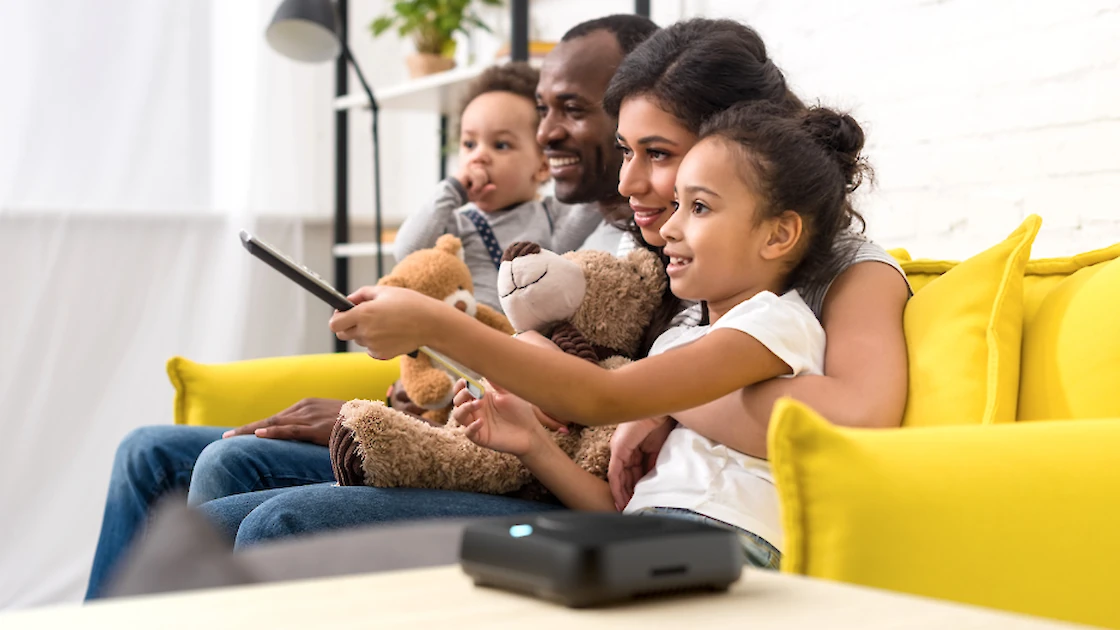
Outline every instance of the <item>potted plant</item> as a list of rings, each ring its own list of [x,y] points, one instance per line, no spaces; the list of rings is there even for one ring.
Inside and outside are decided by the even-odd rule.
[[[451,69],[455,64],[453,57],[455,49],[454,32],[467,32],[467,26],[473,26],[490,32],[490,28],[468,9],[474,0],[403,0],[394,2],[390,12],[375,19],[370,26],[372,34],[376,37],[395,27],[401,37],[412,36],[417,52],[406,59],[410,74],[413,78]],[[485,5],[496,6],[502,5],[502,0],[477,0]]]

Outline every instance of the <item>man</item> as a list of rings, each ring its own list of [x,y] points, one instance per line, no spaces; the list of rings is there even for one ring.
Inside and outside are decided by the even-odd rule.
[[[531,512],[558,506],[496,496],[425,490],[333,487],[334,478],[326,445],[343,401],[308,398],[270,418],[231,430],[202,427],[163,426],[139,428],[124,439],[116,454],[102,528],[86,598],[97,598],[116,564],[146,520],[151,505],[168,491],[189,489],[188,501],[193,505],[205,504],[208,515],[232,535],[239,532],[239,545],[294,534],[380,522],[430,517],[479,516]],[[650,20],[632,15],[613,15],[574,26],[545,60],[537,92],[541,118],[537,139],[548,157],[558,199],[566,203],[599,203],[606,220],[583,247],[614,251],[622,233],[610,224],[624,219],[629,209],[617,191],[621,155],[615,148],[615,122],[602,110],[601,101],[610,80],[623,57],[658,28]]]

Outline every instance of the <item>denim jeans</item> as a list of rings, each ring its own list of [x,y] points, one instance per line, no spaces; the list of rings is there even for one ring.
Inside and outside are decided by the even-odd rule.
[[[562,505],[493,495],[442,490],[353,486],[342,487],[327,483],[310,486],[272,490],[235,495],[211,501],[201,506],[203,511],[218,527],[235,540],[236,549],[278,538],[398,521],[440,518],[499,516],[531,513],[562,509]]]
[[[333,481],[328,450],[324,447],[301,442],[261,439],[251,436],[222,439],[223,428],[184,426],[152,426],[134,430],[120,443],[114,460],[101,530],[86,596],[88,600],[98,597],[119,561],[146,524],[151,506],[161,497],[175,491],[189,491],[188,500],[196,505],[218,497],[264,489]]]
[[[660,507],[648,507],[637,510],[634,514],[649,514],[700,522],[729,530],[737,534],[744,554],[745,561],[750,565],[757,568],[776,570],[780,568],[781,553],[770,543],[756,534],[733,525],[684,508]]]

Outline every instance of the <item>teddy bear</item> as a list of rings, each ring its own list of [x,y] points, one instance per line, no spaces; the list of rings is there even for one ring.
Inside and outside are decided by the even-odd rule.
[[[399,261],[390,274],[380,279],[379,285],[409,288],[452,305],[490,327],[512,335],[514,331],[507,319],[494,309],[477,301],[473,294],[473,285],[469,269],[465,262],[461,241],[453,235],[441,235],[433,248],[414,251]],[[458,377],[436,365],[424,354],[400,358],[401,383],[408,400],[425,410],[422,415],[427,422],[440,425],[446,422],[452,401],[454,384]]]
[[[564,351],[613,370],[636,356],[644,333],[666,289],[667,279],[661,262],[654,252],[639,248],[622,257],[595,251],[572,252],[561,256],[530,243],[516,243],[507,248],[500,266],[498,286],[502,306],[516,331],[539,331]],[[375,401],[355,400],[345,403],[330,439],[331,464],[340,485],[428,488],[539,498],[546,492],[516,457],[474,445],[452,419],[444,426],[432,426]],[[550,432],[552,438],[580,467],[605,480],[613,426],[591,427],[572,426],[568,432]]]

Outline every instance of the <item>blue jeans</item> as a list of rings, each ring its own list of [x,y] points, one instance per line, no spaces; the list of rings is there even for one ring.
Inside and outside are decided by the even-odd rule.
[[[439,518],[499,516],[531,513],[562,509],[562,505],[493,495],[441,490],[354,486],[342,487],[327,483],[310,486],[263,491],[231,496],[206,503],[201,508],[214,523],[235,541],[236,549],[274,539],[325,531],[398,521]]]
[[[223,428],[183,426],[155,426],[136,429],[122,441],[115,456],[101,530],[86,596],[88,600],[98,597],[119,561],[146,524],[151,507],[160,497],[175,491],[189,491],[188,500],[196,505],[219,497],[265,489],[324,482],[334,479],[327,448],[301,442],[261,439],[251,436],[222,439]]]
[[[634,514],[649,514],[700,522],[732,531],[737,534],[744,555],[744,559],[749,565],[757,568],[775,570],[780,568],[781,553],[770,543],[754,533],[723,521],[718,520],[688,509],[668,507],[647,507],[637,510]]]

